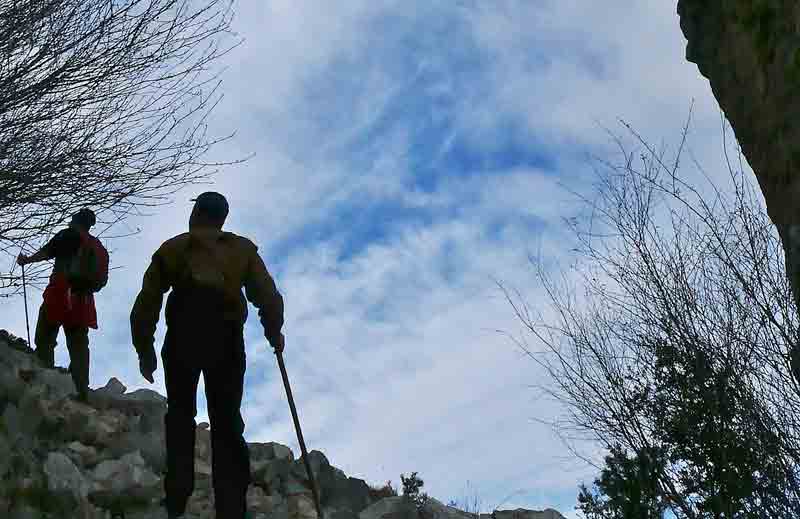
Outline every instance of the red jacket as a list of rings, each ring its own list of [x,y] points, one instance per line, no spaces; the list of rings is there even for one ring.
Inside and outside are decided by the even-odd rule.
[[[54,324],[59,324],[65,327],[86,327],[98,329],[97,316],[93,294],[89,292],[74,292],[68,284],[65,273],[55,273],[50,277],[50,282],[44,292],[44,303],[48,320]]]
[[[89,292],[76,292],[72,290],[67,279],[63,263],[66,259],[54,249],[58,248],[55,239],[45,247],[52,257],[56,257],[56,264],[48,285],[43,294],[45,310],[48,321],[54,324],[62,325],[66,327],[86,327],[98,329],[97,316],[93,294]],[[88,237],[81,235],[81,242],[85,241]]]

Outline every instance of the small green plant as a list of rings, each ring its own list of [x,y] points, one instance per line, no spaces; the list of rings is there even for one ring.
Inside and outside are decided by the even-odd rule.
[[[403,489],[403,496],[410,500],[417,509],[420,514],[424,516],[424,510],[429,498],[426,493],[421,493],[420,490],[424,485],[424,481],[417,476],[417,472],[412,472],[410,476],[406,477],[404,474],[401,474],[401,478]]]

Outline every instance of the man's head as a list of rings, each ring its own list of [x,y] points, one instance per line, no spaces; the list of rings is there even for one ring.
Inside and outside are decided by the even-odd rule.
[[[216,192],[206,192],[191,200],[195,202],[189,223],[190,227],[209,227],[221,229],[227,217],[229,209],[228,203],[224,196]]]
[[[71,221],[71,225],[76,226],[86,231],[96,224],[96,218],[95,213],[91,210],[87,208],[83,208],[73,215]]]

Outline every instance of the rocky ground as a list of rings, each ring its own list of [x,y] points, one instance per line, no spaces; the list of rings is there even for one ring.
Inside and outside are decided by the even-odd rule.
[[[73,382],[64,369],[42,369],[25,341],[0,330],[0,517],[12,519],[115,519],[158,519],[167,517],[158,504],[163,496],[161,478],[165,468],[163,422],[167,401],[161,394],[145,389],[130,392],[114,377],[103,387],[92,391],[88,404],[75,401]],[[331,465],[320,451],[311,451],[308,456],[319,486],[325,519],[421,519],[460,519],[474,517],[430,498],[422,511],[402,497],[381,497],[362,480],[350,477]],[[287,446],[271,443],[249,443],[252,463],[253,481],[248,494],[249,511],[254,519],[317,519],[305,466]],[[210,458],[210,432],[208,424],[200,423],[197,430],[195,491],[188,505],[186,519],[214,518]],[[564,519],[554,510],[542,511],[515,510],[494,512],[496,519]]]

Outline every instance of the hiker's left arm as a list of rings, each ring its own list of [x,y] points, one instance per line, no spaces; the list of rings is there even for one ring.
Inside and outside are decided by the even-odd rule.
[[[133,344],[140,358],[144,356],[148,358],[155,355],[154,342],[156,329],[163,301],[163,297],[170,287],[166,279],[164,260],[157,251],[153,256],[151,263],[144,276],[142,287],[134,303],[130,318],[132,338]]]

